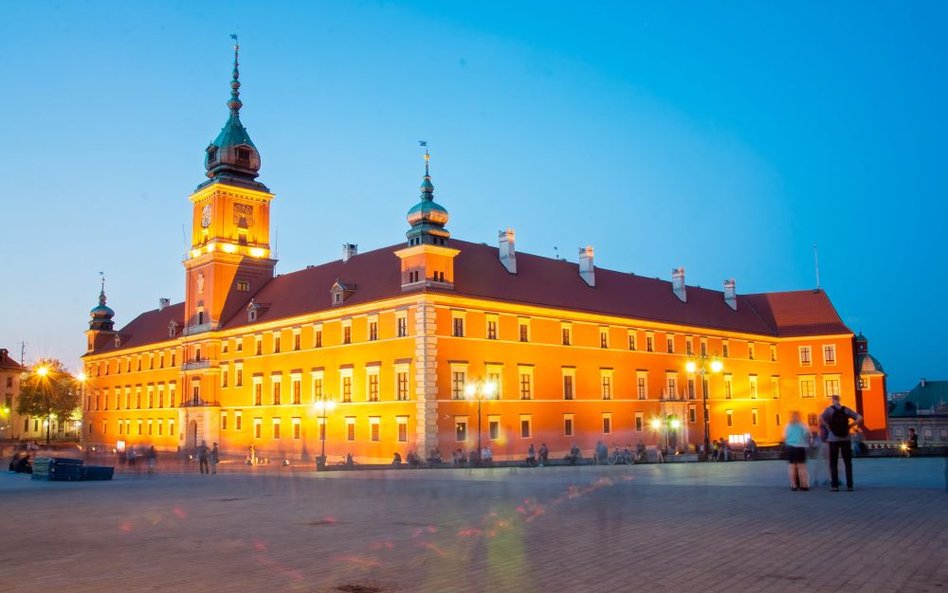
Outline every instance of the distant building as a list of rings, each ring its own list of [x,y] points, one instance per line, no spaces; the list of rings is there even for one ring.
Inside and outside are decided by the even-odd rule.
[[[8,349],[0,348],[0,393],[3,397],[0,401],[0,440],[19,439],[22,432],[23,420],[16,412],[20,388],[20,376],[26,369],[10,357]],[[29,419],[26,418],[27,428],[29,428]]]
[[[909,428],[915,428],[920,444],[948,443],[948,381],[930,381],[923,378],[911,391],[894,396],[889,404],[889,422],[892,439],[904,440],[907,436]]]
[[[671,282],[595,267],[593,247],[579,248],[578,263],[516,252],[514,230],[500,231],[496,247],[450,237],[447,209],[435,202],[427,151],[420,200],[407,212],[407,241],[364,253],[347,242],[339,260],[276,276],[269,241],[270,206],[275,194],[257,180],[261,157],[240,120],[236,59],[229,120],[205,152],[207,179],[192,193],[192,244],[185,265],[185,300],[174,305],[166,299],[117,330],[103,289],[89,325],[84,369],[89,378],[84,403],[84,441],[108,446],[149,443],[166,450],[192,450],[200,441],[219,442],[224,452],[304,459],[320,454],[323,444],[333,459],[350,452],[361,461],[389,461],[394,453],[465,450],[489,443],[497,460],[522,458],[529,445],[545,443],[559,457],[575,442],[588,454],[596,442],[659,445],[686,451],[723,436],[739,443],[750,434],[760,443],[779,442],[791,411],[799,409],[812,425],[834,393],[865,414],[871,436],[885,433],[884,372],[866,361],[868,350],[843,323],[823,290],[739,295],[732,279],[716,291],[686,285],[684,268],[674,269]],[[337,405],[323,415],[316,406],[330,397]]]

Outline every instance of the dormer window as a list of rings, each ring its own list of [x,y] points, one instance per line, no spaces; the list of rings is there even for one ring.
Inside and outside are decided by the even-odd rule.
[[[116,348],[121,347],[121,338],[119,335],[115,335],[114,340],[114,345]]]
[[[214,163],[217,159],[217,147],[210,147],[207,152],[208,154],[207,158],[209,163]]]
[[[170,338],[174,338],[176,333],[177,324],[173,321],[171,321],[168,326],[168,337]]]
[[[250,159],[250,149],[243,147],[236,147],[236,153],[238,162],[243,163],[249,163]]]
[[[330,289],[332,306],[340,305],[350,296],[356,291],[356,285],[347,285],[338,280],[337,280]]]
[[[252,322],[257,320],[257,313],[256,309],[251,309],[249,310],[248,311],[248,321]]]

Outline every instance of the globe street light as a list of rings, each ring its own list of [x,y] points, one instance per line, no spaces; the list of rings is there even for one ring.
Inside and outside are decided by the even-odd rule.
[[[723,363],[715,357],[702,356],[695,360],[689,360],[686,364],[686,371],[691,374],[698,372],[701,379],[703,409],[704,421],[704,452],[705,459],[709,459],[708,455],[710,450],[710,425],[708,403],[707,404],[708,389],[705,383],[704,377],[707,371],[714,373],[719,373],[723,368]]]
[[[319,395],[313,405],[316,411],[321,414],[320,438],[321,442],[321,453],[317,460],[317,470],[321,471],[326,469],[326,434],[328,429],[327,424],[327,414],[335,408],[335,401],[331,398],[323,395]]]
[[[467,399],[476,399],[477,403],[477,414],[478,418],[477,433],[477,459],[481,461],[481,454],[482,450],[481,441],[481,407],[483,399],[493,399],[496,393],[496,384],[491,381],[485,381],[483,382],[473,382],[466,385],[465,392]]]

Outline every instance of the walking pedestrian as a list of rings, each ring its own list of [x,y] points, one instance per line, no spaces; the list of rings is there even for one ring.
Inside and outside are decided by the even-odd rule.
[[[212,475],[217,473],[216,467],[219,462],[219,447],[217,442],[214,442],[212,448],[210,452],[210,468]]]
[[[209,449],[206,444],[206,441],[202,440],[201,445],[197,448],[197,452],[199,461],[199,468],[201,474],[205,474],[209,473],[208,463],[209,459]]]
[[[839,395],[833,395],[831,405],[826,408],[820,416],[820,420],[827,430],[827,441],[829,445],[829,460],[831,480],[831,491],[839,492],[839,481],[838,460],[841,453],[845,469],[847,491],[853,491],[852,450],[850,435],[850,431],[853,425],[862,422],[862,416],[851,409],[841,404]],[[854,424],[849,421],[854,420]]]
[[[792,411],[790,420],[785,429],[784,439],[789,461],[789,472],[790,489],[794,491],[809,491],[809,478],[806,466],[806,456],[809,432],[806,425],[801,420],[799,411]]]

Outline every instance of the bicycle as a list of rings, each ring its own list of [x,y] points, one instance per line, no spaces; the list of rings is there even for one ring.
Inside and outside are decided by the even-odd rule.
[[[607,462],[612,465],[619,463],[631,465],[635,463],[633,453],[630,447],[627,446],[620,449],[618,445],[614,445],[614,448],[612,452],[607,458]]]
[[[353,458],[351,454],[347,454],[342,460],[338,461],[336,465],[344,468],[345,469],[352,469],[359,464]]]

